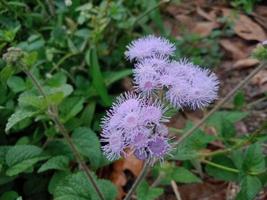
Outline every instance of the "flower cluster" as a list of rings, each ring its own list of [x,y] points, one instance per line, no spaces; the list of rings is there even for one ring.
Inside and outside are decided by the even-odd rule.
[[[103,131],[101,140],[104,144],[102,148],[107,158],[111,160],[119,158],[121,156],[127,156],[127,153],[134,153],[136,157],[142,160],[149,159],[155,160],[161,159],[170,152],[171,147],[168,141],[168,128],[163,124],[169,120],[164,115],[167,109],[159,100],[159,94],[163,94],[164,102],[168,102],[174,107],[179,108],[188,107],[192,109],[202,108],[210,104],[217,96],[218,86],[219,82],[215,74],[206,69],[201,68],[184,59],[178,61],[172,60],[175,50],[175,46],[166,39],[150,35],[143,38],[137,39],[127,46],[126,56],[130,61],[135,62],[134,75],[135,93],[125,93],[118,98],[102,121],[102,127]]]
[[[152,36],[147,36],[131,43],[128,47],[128,49],[125,54],[130,61],[135,60],[134,81],[137,92],[141,92],[146,96],[151,96],[160,89],[165,90],[165,99],[173,106],[177,108],[189,107],[192,109],[203,108],[210,104],[217,96],[219,82],[214,73],[210,72],[210,70],[201,68],[197,66],[185,59],[177,61],[169,58],[174,54],[175,46],[165,39]],[[143,54],[138,54],[137,52],[142,53]]]
[[[103,150],[108,159],[112,160],[118,158],[122,155],[126,155],[125,149],[127,149],[135,154],[137,158],[141,159],[154,158],[162,158],[169,151],[170,147],[167,141],[168,128],[163,123],[169,121],[164,115],[166,109],[158,101],[154,102],[148,99],[146,100],[134,93],[125,93],[119,97],[108,112],[105,118],[103,119],[102,124],[103,131],[101,135],[102,137],[101,141],[104,143]]]

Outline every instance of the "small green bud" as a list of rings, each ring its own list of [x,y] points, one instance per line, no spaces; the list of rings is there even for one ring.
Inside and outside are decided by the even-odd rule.
[[[259,60],[267,60],[267,41],[265,41],[257,45],[255,49],[253,50],[252,55],[255,58]]]
[[[7,52],[5,54],[4,53],[2,57],[5,62],[10,65],[17,65],[20,61],[22,58],[24,54],[22,50],[20,48],[11,47],[9,48],[8,48]]]

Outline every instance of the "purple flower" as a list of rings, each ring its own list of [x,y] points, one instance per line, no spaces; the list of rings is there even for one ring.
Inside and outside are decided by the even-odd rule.
[[[143,118],[144,122],[150,124],[152,123],[155,124],[159,125],[161,121],[162,122],[168,122],[169,120],[164,114],[168,109],[168,108],[163,106],[159,101],[156,101],[152,103],[151,104],[152,100],[149,100],[146,105],[147,106],[144,106],[142,110]]]
[[[159,124],[156,128],[156,134],[159,136],[167,137],[168,135],[168,127],[167,126],[163,124]]]
[[[211,72],[207,69],[203,69],[199,67],[194,65],[186,60],[181,60],[178,62],[174,62],[170,70],[170,74],[176,77],[176,81],[175,81],[169,85],[169,89],[166,93],[166,99],[170,101],[171,104],[175,107],[181,107],[188,106],[193,109],[202,108],[208,105],[217,98],[217,95],[219,82],[215,74]]]
[[[140,160],[146,160],[148,157],[148,153],[147,153],[145,148],[141,149],[138,149],[134,151],[134,155]]]
[[[163,158],[170,150],[170,144],[168,143],[168,139],[165,137],[156,136],[155,138],[151,139],[151,140],[148,144],[148,149],[150,153],[150,157],[153,159],[154,158],[159,159],[163,159]]]
[[[125,93],[117,98],[111,109],[107,113],[107,115],[103,118],[101,126],[103,130],[101,136],[102,137],[101,142],[104,143],[102,148],[107,158],[111,160],[119,158],[121,156],[126,154],[124,150],[126,148],[132,149],[135,154],[141,158],[146,157],[153,158],[154,154],[152,155],[149,150],[149,145],[153,139],[153,138],[166,136],[168,131],[166,126],[161,123],[163,122],[167,122],[168,118],[164,116],[167,109],[158,101],[152,102],[152,99],[142,99],[137,95],[133,93]]]
[[[161,76],[165,73],[166,69],[170,62],[169,61],[166,57],[160,56],[154,56],[142,60],[135,65],[135,69],[133,70],[134,74],[134,81],[135,87],[137,92],[150,96],[154,91],[162,88],[161,80]]]
[[[101,142],[103,142],[107,144],[101,147],[104,153],[109,160],[113,160],[118,159],[121,155],[125,153],[124,150],[124,149],[126,146],[123,135],[123,132],[120,130],[113,130],[110,132],[106,131],[101,134],[102,138],[101,137]]]
[[[142,38],[137,39],[127,46],[127,51],[125,52],[125,56],[131,61],[136,60],[140,60],[149,57],[157,55],[165,56],[169,56],[174,54],[175,48],[174,44],[170,43],[167,39],[161,37],[157,37],[152,35],[149,35]]]

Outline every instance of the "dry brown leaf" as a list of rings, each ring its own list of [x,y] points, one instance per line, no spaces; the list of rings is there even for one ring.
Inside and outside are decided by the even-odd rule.
[[[112,165],[113,167],[110,177],[110,179],[117,187],[119,192],[117,198],[118,199],[122,199],[122,198],[125,194],[123,188],[127,183],[128,180],[127,179],[125,172],[125,170],[129,170],[136,178],[139,175],[142,169],[143,165],[143,161],[138,160],[133,154],[129,154],[131,155],[127,156],[128,157],[117,161]]]
[[[248,17],[244,15],[240,15],[238,20],[236,20],[234,28],[235,33],[242,38],[248,40],[264,41],[266,39],[266,35],[262,28]]]
[[[201,36],[207,36],[211,33],[213,29],[218,27],[218,24],[213,22],[198,22],[194,27],[192,30],[192,32],[196,33]]]
[[[259,60],[251,58],[244,58],[246,59],[242,59],[235,62],[233,66],[234,68],[239,69],[251,67],[257,65],[259,62]]]
[[[267,6],[258,6],[254,9],[256,10],[251,14],[254,16],[255,22],[256,20],[258,24],[259,23],[263,28],[265,28],[266,31],[267,29],[267,22],[266,24],[267,18]]]
[[[265,71],[262,71],[258,73],[252,78],[251,83],[255,85],[259,85],[260,86],[267,82],[267,70],[263,70]]]
[[[228,18],[232,21],[234,22],[234,30],[237,35],[242,38],[246,40],[264,41],[266,39],[266,35],[262,27],[253,21],[252,19],[245,15],[241,14],[237,15],[232,9],[224,8],[216,8],[222,11],[223,16]]]
[[[267,17],[267,6],[256,6],[255,11],[257,14],[263,17]]]
[[[205,19],[212,22],[216,22],[216,14],[215,12],[217,11],[213,10],[210,12],[209,13],[204,10],[200,7],[197,7],[196,11],[198,15],[199,15]]]
[[[222,39],[221,41],[220,39],[220,44],[226,51],[230,53],[230,58],[231,56],[234,60],[238,60],[246,58],[248,55],[244,50],[246,49],[242,47],[240,43],[234,42],[232,40],[226,39]]]
[[[195,23],[192,18],[186,15],[176,15],[175,17],[179,22],[180,23],[185,26],[190,30],[195,26]]]

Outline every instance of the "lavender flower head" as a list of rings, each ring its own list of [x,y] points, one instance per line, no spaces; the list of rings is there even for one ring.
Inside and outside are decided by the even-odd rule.
[[[142,93],[149,96],[155,92],[157,90],[162,89],[161,78],[166,72],[166,69],[170,63],[169,59],[167,57],[163,56],[152,56],[154,57],[147,58],[142,60],[135,64],[135,68],[133,71],[134,80],[135,88],[138,93]]]
[[[125,53],[126,58],[130,60],[131,61],[135,60],[139,60],[153,56],[157,55],[168,56],[173,55],[175,50],[175,46],[166,39],[161,37],[157,37],[153,35],[149,35],[142,38],[137,39],[127,46],[127,50]]]
[[[134,154],[139,155],[138,159],[145,159],[149,158],[154,159],[161,159],[169,152],[170,148],[167,137],[166,128],[162,123],[168,121],[168,118],[164,116],[166,109],[157,101],[153,103],[150,99],[143,99],[139,96],[133,93],[126,93],[117,98],[117,99],[102,121],[102,127],[101,140],[104,144],[102,149],[107,158],[111,160],[117,159],[122,156],[126,156],[125,148],[131,149]],[[164,147],[158,149],[158,151],[162,148],[162,152],[155,153],[155,142]]]
[[[166,99],[169,100],[172,105],[177,108],[182,107],[189,107],[194,110],[198,108],[202,108],[207,106],[218,97],[217,96],[219,82],[215,74],[206,69],[201,68],[184,59],[181,60],[173,63],[173,67],[170,72],[170,75],[176,77],[176,79],[173,83],[169,85],[169,89],[166,93]]]

